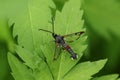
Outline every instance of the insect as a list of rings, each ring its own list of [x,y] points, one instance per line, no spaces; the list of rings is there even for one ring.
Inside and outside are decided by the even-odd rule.
[[[72,59],[74,60],[78,58],[78,56],[66,42],[64,38],[69,37],[75,35],[79,35],[79,37],[75,40],[79,39],[80,35],[84,33],[84,31],[78,32],[73,33],[65,35],[59,35],[54,32],[54,17],[52,17],[52,32],[47,30],[42,29],[38,29],[45,32],[51,33],[53,38],[54,38],[55,45],[54,56],[53,60],[56,60],[56,50],[58,46],[59,46],[65,50],[70,54]]]

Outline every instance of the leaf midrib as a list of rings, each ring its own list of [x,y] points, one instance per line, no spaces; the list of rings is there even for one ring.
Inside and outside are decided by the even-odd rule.
[[[60,80],[60,76],[61,70],[61,62],[62,64],[61,60],[62,60],[60,57],[60,66],[59,67],[57,80]],[[62,57],[62,56],[61,55],[61,57]]]
[[[32,19],[31,12],[32,14],[30,6],[30,2],[28,1],[27,7],[28,9],[28,13],[29,17],[28,15],[30,24],[31,32],[32,36],[30,37],[32,37],[33,45],[33,50],[35,50],[35,44],[33,32],[33,28],[32,24],[33,26]]]

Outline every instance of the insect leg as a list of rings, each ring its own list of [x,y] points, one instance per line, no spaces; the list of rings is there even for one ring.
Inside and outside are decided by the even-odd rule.
[[[46,32],[53,33],[53,32],[46,30],[42,29],[38,29],[40,32],[40,30]]]
[[[54,35],[54,17],[50,18],[52,19],[52,31]]]
[[[59,44],[55,43],[54,55],[53,61],[54,60],[58,59],[57,58],[57,53],[56,52],[58,45]]]
[[[70,41],[66,40],[65,41],[69,43],[75,42],[72,40],[68,40]]]

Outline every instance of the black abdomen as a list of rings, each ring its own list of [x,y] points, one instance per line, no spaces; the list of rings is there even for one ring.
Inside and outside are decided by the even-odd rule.
[[[73,51],[69,45],[65,44],[61,45],[63,46],[63,48],[69,52],[70,55],[71,53],[71,58],[73,59],[77,59],[77,54],[73,52]]]

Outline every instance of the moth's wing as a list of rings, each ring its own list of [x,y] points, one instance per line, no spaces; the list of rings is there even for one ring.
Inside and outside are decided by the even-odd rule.
[[[71,43],[69,42],[74,42],[74,41],[79,39],[80,37],[84,32],[85,31],[80,31],[82,32],[77,32],[69,34],[63,35],[63,36],[65,40],[65,41]]]
[[[62,48],[59,44],[55,43],[54,54],[53,60],[56,60],[59,56],[62,50]]]

